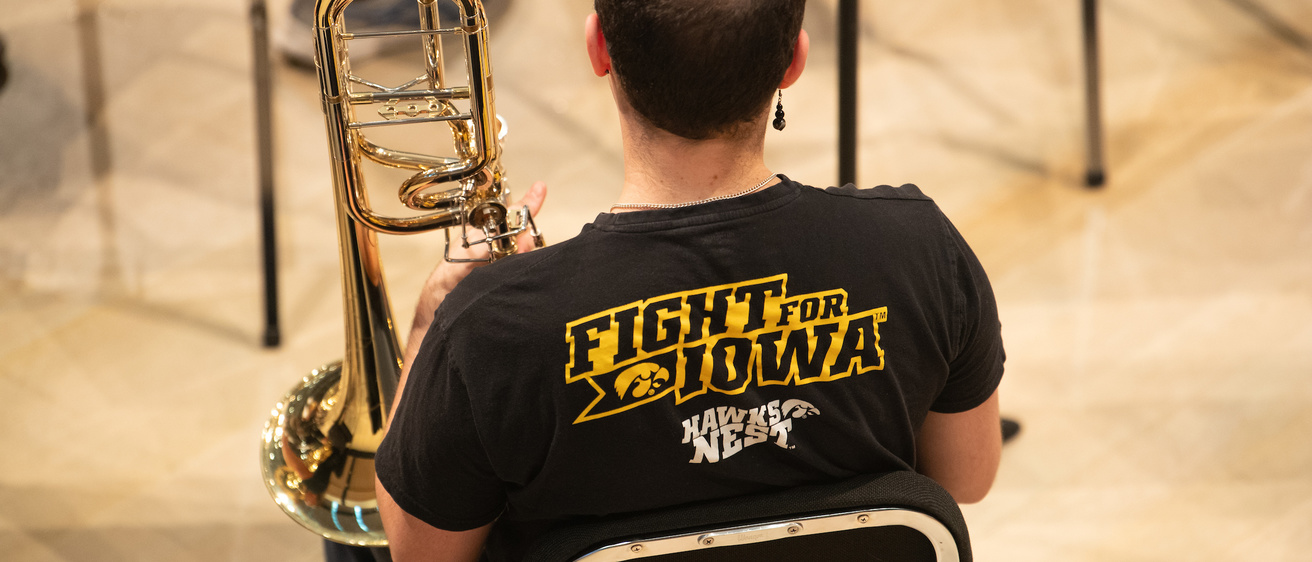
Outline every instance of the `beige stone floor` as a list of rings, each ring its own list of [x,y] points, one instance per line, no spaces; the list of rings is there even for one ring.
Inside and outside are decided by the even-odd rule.
[[[863,1],[860,184],[916,182],[937,199],[973,243],[997,289],[1009,355],[1003,409],[1026,427],[1006,449],[997,486],[985,502],[966,508],[978,560],[1312,560],[1312,4],[1304,0],[1103,1],[1109,187],[1096,192],[1082,189],[1082,108],[1077,2],[1042,0]],[[270,351],[258,346],[261,331],[250,39],[242,0],[0,0],[0,32],[8,41],[12,79],[0,100],[0,559],[28,561],[318,560],[317,540],[282,515],[261,486],[256,457],[258,433],[273,402],[310,368],[342,354],[338,265],[323,129],[313,76],[280,64],[276,69],[278,216],[284,346]],[[553,187],[541,223],[553,240],[566,239],[611,202],[621,176],[615,122],[603,83],[590,77],[579,43],[587,0],[515,0],[492,24],[499,110],[512,125],[505,163],[520,185],[541,178]],[[785,95],[789,129],[769,135],[769,164],[795,178],[825,185],[835,177],[835,0],[811,0],[807,23],[815,44],[807,75]],[[406,325],[419,282],[441,253],[440,233],[382,240],[399,323]],[[285,1],[272,2],[275,25],[285,17]]]

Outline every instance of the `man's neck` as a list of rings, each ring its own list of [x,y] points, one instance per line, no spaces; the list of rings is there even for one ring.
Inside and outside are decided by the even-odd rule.
[[[641,124],[623,123],[622,128],[625,169],[625,182],[616,204],[674,204],[692,202],[714,197],[735,195],[751,188],[769,177],[771,172],[764,163],[764,129],[743,138],[690,141],[664,131],[654,130]]]

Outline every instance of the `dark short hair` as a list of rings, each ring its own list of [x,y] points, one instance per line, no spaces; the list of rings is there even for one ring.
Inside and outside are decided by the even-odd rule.
[[[638,114],[652,125],[679,136],[696,140],[735,134],[743,125],[755,121],[770,101],[790,62],[803,17],[806,0],[593,0],[620,89]]]

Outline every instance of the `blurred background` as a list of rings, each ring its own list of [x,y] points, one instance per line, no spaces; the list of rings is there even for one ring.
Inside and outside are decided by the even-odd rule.
[[[1002,392],[1003,413],[1023,423],[1022,433],[1006,447],[997,484],[985,502],[965,508],[978,560],[1308,560],[1312,555],[1312,3],[1305,0],[1111,0],[1100,2],[1107,186],[1085,188],[1085,127],[1079,3],[1072,0],[863,0],[859,7],[859,185],[915,183],[938,201],[980,255],[997,292],[1009,354]],[[273,53],[274,148],[282,346],[264,349],[252,32],[245,0],[0,0],[0,26],[9,81],[0,94],[0,504],[0,559],[32,561],[320,560],[319,541],[280,512],[261,484],[256,443],[271,406],[310,369],[343,354],[342,300],[327,150],[316,76]],[[518,190],[543,179],[551,190],[539,221],[550,242],[565,240],[613,202],[622,178],[617,123],[605,81],[592,77],[581,44],[587,0],[483,0],[489,4],[498,109],[511,127],[503,163]],[[795,179],[823,187],[837,181],[837,0],[810,0],[806,24],[814,46],[805,76],[784,94],[788,128],[767,136],[769,165]],[[443,235],[379,236],[398,325],[408,326],[417,288],[442,254]],[[290,25],[288,0],[268,0],[272,28]],[[401,64],[383,53],[375,64]]]

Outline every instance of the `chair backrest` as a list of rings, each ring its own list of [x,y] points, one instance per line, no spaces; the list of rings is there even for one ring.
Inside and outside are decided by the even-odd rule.
[[[837,483],[808,486],[671,508],[578,524],[553,531],[533,546],[527,560],[541,562],[600,562],[647,559],[651,562],[751,562],[820,560],[827,561],[966,561],[972,561],[967,527],[958,507],[949,494],[929,478],[907,470],[848,479]]]

